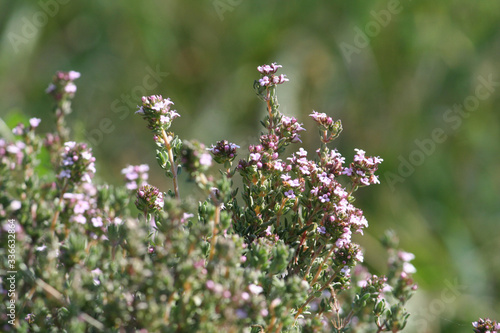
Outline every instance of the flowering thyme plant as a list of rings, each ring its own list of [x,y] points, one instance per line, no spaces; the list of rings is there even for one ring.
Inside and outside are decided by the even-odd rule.
[[[273,64],[258,67],[260,77],[253,86],[266,106],[264,130],[245,156],[237,144],[222,139],[208,147],[197,141],[183,141],[170,130],[179,113],[171,109],[173,102],[158,95],[144,97],[136,113],[145,119],[156,147],[156,161],[172,181],[171,189],[165,192],[147,182],[149,165],[123,167],[124,185],[95,184],[95,159],[89,146],[71,140],[63,118],[71,112],[70,103],[77,89],[73,81],[81,75],[76,72],[58,72],[47,91],[55,100],[56,130],[43,136],[35,132],[41,120],[34,118],[13,128],[16,141],[0,140],[0,218],[15,223],[16,263],[9,268],[16,271],[15,311],[0,313],[0,326],[4,332],[246,332],[397,332],[403,330],[409,317],[404,307],[415,291],[413,254],[400,250],[395,234],[388,232],[381,239],[388,253],[387,273],[381,276],[371,274],[363,262],[363,250],[351,238],[354,233],[362,234],[368,223],[361,209],[354,205],[354,194],[359,188],[379,183],[376,172],[382,158],[367,156],[362,149],[356,149],[353,161],[348,163],[338,150],[328,145],[342,132],[341,122],[314,110],[310,116],[318,127],[321,146],[312,153],[299,146],[290,153],[290,148],[300,145],[304,124],[278,111],[277,86],[289,81],[285,75],[276,73],[282,66]],[[204,199],[196,203],[191,195],[180,192],[180,170],[204,192]],[[497,332],[497,322],[481,319],[473,324],[475,332]],[[11,295],[2,273],[2,295]],[[7,267],[7,250],[0,248],[3,267]],[[6,225],[2,225],[1,241],[7,243]],[[233,185],[235,177],[242,184],[239,189]],[[221,166],[214,173],[215,163]]]

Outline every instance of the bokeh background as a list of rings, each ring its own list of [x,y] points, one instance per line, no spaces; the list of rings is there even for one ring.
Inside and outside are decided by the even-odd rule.
[[[408,305],[412,316],[406,332],[472,332],[470,322],[480,317],[500,318],[500,1],[413,1],[409,0],[355,1],[186,0],[180,1],[88,1],[64,0],[0,1],[0,125],[14,126],[19,119],[42,117],[41,132],[54,128],[51,100],[44,91],[56,70],[75,70],[82,73],[69,122],[75,138],[89,142],[93,147],[100,179],[117,184],[122,183],[120,170],[128,164],[148,163],[152,168],[150,181],[164,190],[169,187],[155,163],[152,141],[144,122],[133,114],[142,94],[161,94],[172,99],[181,116],[172,127],[183,139],[197,139],[208,144],[223,139],[239,144],[244,152],[248,145],[256,142],[265,109],[252,90],[253,79],[258,78],[256,66],[277,61],[291,80],[278,89],[282,112],[297,117],[308,129],[301,144],[312,153],[319,142],[314,125],[308,114],[317,109],[343,121],[344,131],[335,144],[349,161],[357,147],[385,159],[380,169],[381,185],[359,190],[357,205],[363,209],[370,223],[368,234],[359,240],[366,249],[366,261],[378,272],[383,272],[385,255],[377,241],[387,228],[394,229],[400,237],[402,247],[416,254],[418,292]],[[443,134],[433,140],[434,130]],[[464,113],[456,112],[461,105]]]

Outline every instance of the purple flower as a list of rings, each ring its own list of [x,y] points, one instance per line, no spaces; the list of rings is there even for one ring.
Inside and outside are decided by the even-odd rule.
[[[216,145],[212,145],[212,147],[207,149],[212,153],[214,158],[217,163],[224,164],[225,162],[229,162],[233,161],[236,156],[236,150],[241,147],[233,143],[230,143],[226,140],[221,140],[216,143]]]
[[[54,92],[57,88],[55,84],[51,83],[50,83],[48,87],[46,88],[45,92],[48,94],[50,94]]]
[[[126,187],[127,189],[132,190],[136,189],[139,187],[147,184],[146,180],[149,178],[148,173],[150,167],[146,164],[134,166],[130,165],[120,171],[124,175],[126,182],[127,180]]]
[[[326,232],[326,228],[323,226],[318,226],[317,231],[321,234],[325,234]]]
[[[57,177],[61,179],[64,178],[70,178],[71,176],[71,172],[68,170],[62,170]]]
[[[291,187],[298,187],[302,184],[300,184],[300,180],[298,179],[294,179],[290,181],[289,180],[288,185]]]
[[[293,191],[294,190],[289,189],[291,190],[285,192],[285,196],[290,199],[294,199],[296,197]]]
[[[22,124],[20,124],[12,129],[12,133],[15,135],[22,135],[24,131],[24,125]]]
[[[59,179],[68,178],[76,184],[83,182],[91,182],[91,179],[96,171],[95,168],[95,159],[92,155],[91,148],[88,148],[86,144],[82,143],[78,144],[72,141],[64,143],[64,151],[62,155],[61,171],[58,176]]]
[[[30,323],[30,324],[34,323],[35,319],[35,315],[32,313],[30,313],[26,315],[24,319]]]
[[[323,203],[328,202],[330,201],[329,196],[328,194],[325,194],[321,196],[320,195],[319,200]]]
[[[244,309],[238,308],[235,312],[237,317],[240,319],[244,319],[248,317],[248,315],[246,311]]]

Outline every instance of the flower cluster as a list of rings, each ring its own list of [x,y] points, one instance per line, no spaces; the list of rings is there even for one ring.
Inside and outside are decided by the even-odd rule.
[[[52,82],[46,90],[46,93],[50,94],[57,102],[65,98],[73,98],[77,90],[77,86],[74,84],[74,80],[80,78],[80,73],[75,71],[64,72],[60,71],[55,74]]]
[[[136,193],[136,199],[135,204],[138,209],[146,214],[149,213],[157,212],[163,209],[164,204],[163,193],[159,191],[159,189],[154,186],[148,184],[139,188]]]
[[[38,127],[41,121],[41,119],[37,118],[31,118],[29,121],[30,126],[26,127],[23,123],[18,124],[12,131],[13,134],[16,135],[20,136],[25,135],[32,131]]]
[[[157,187],[147,184],[149,167],[145,165],[128,166],[122,170],[126,186],[94,185],[95,160],[89,147],[66,139],[61,134],[69,134],[62,119],[70,104],[58,102],[57,133],[48,133],[43,137],[34,131],[41,121],[35,118],[14,128],[15,142],[0,138],[0,218],[16,218],[11,231],[16,233],[16,266],[29,269],[29,278],[17,280],[19,309],[18,318],[25,318],[7,326],[7,316],[0,316],[0,326],[7,332],[91,331],[182,332],[299,332],[398,332],[404,329],[409,317],[405,307],[417,288],[412,276],[416,271],[413,254],[401,250],[395,234],[388,232],[381,241],[388,253],[387,270],[372,275],[354,235],[362,233],[369,225],[363,211],[354,205],[357,188],[379,183],[376,173],[382,158],[366,156],[363,150],[357,148],[352,162],[347,162],[340,152],[329,144],[341,132],[341,124],[325,114],[314,111],[311,116],[318,126],[322,145],[312,154],[302,147],[286,150],[300,144],[303,124],[279,111],[275,85],[286,81],[286,75],[274,75],[281,66],[274,63],[258,67],[261,77],[256,90],[266,103],[267,114],[263,122],[264,130],[235,168],[231,163],[236,158],[237,144],[222,140],[209,148],[196,141],[183,141],[167,130],[178,113],[169,109],[173,102],[156,95],[144,97],[138,112],[148,123],[155,136],[157,162],[173,181],[174,191],[161,192]],[[80,75],[75,72],[56,74],[64,96],[72,96],[76,90],[70,83]],[[472,324],[476,333],[500,332],[500,324],[489,319],[480,319]],[[198,187],[188,186],[179,193],[177,175],[182,167]],[[219,175],[208,174],[213,160],[224,165]],[[135,206],[142,213],[137,217],[130,190],[136,190]],[[7,232],[1,231],[0,240],[7,245]],[[56,87],[49,90],[56,96]],[[42,155],[41,142],[46,144]]]
[[[142,104],[136,112],[136,114],[140,114],[148,123],[147,127],[155,133],[159,134],[168,129],[171,125],[174,119],[181,116],[174,110],[170,110],[170,106],[174,104],[169,98],[165,99],[160,95],[153,95],[148,97],[144,96],[142,99]]]
[[[379,164],[384,160],[379,157],[365,157],[365,151],[361,149],[355,149],[356,153],[354,157],[353,161],[350,166],[344,169],[343,173],[351,178],[351,180],[355,186],[368,186],[371,184],[379,184],[380,182],[378,178],[375,173],[378,169]]]
[[[500,324],[495,321],[488,319],[490,318],[484,319],[480,318],[478,321],[471,323],[474,328],[473,332],[478,333],[495,333],[500,332]]]
[[[64,151],[62,154],[62,159],[60,167],[61,170],[58,175],[58,178],[62,180],[66,180],[71,183],[78,184],[81,182],[90,182],[96,171],[94,163],[95,159],[92,155],[92,149],[87,147],[85,143],[78,144],[72,140],[64,144]]]
[[[318,124],[320,137],[322,142],[326,144],[330,142],[339,136],[343,129],[340,120],[335,121],[324,113],[319,113],[314,111],[310,115],[315,121]]]
[[[271,63],[273,64],[269,65],[258,66],[258,70],[262,75],[261,79],[258,81],[261,87],[262,86],[268,87],[280,84],[290,80],[284,74],[278,75],[274,75],[277,71],[277,70],[283,66],[279,65],[275,64],[277,63]]]
[[[22,141],[18,141],[14,143],[9,143],[4,139],[0,139],[0,166],[4,166],[11,170],[15,170],[16,166],[21,165],[22,161],[24,157],[24,149],[26,148],[26,144]]]
[[[181,151],[180,150],[181,162],[182,164],[192,178],[194,178],[197,174],[206,172],[208,168],[212,165],[212,155],[208,153],[206,148],[204,144],[197,141],[184,141]]]
[[[142,186],[147,185],[149,167],[147,164],[145,164],[134,166],[130,165],[120,171],[124,176],[127,183],[126,184],[127,189],[134,190]]]
[[[224,164],[228,162],[232,162],[236,156],[236,150],[241,147],[233,143],[231,143],[226,140],[222,140],[217,142],[209,148],[207,148],[213,155],[215,161],[220,164]]]
[[[82,224],[86,224],[90,219],[94,227],[99,227],[103,226],[101,217],[97,218],[98,213],[96,208],[97,202],[96,198],[97,190],[93,184],[89,183],[84,183],[82,186],[82,193],[63,193],[63,199],[65,200],[66,208],[69,212],[69,222],[74,222]]]
[[[286,139],[285,140],[290,143],[302,143],[299,133],[306,130],[301,126],[304,124],[298,123],[296,118],[283,115],[279,124],[276,130],[276,134],[281,137]]]

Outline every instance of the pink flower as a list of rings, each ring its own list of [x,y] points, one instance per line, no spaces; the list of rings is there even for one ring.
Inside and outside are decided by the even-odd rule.
[[[265,86],[270,84],[270,81],[268,76],[264,76],[263,78],[259,79],[259,82],[261,86]]]
[[[250,155],[250,159],[254,161],[259,161],[261,158],[261,154],[259,153],[251,153]]]
[[[77,91],[77,87],[74,83],[70,82],[64,87],[64,91],[67,93],[75,93]]]
[[[211,155],[207,153],[203,153],[200,157],[199,163],[204,166],[208,166],[207,167],[211,166],[212,162],[212,157]]]
[[[34,128],[38,127],[41,121],[41,119],[37,118],[31,118],[29,121],[30,124],[32,128]]]
[[[91,220],[92,223],[94,227],[99,227],[103,226],[103,222],[101,217],[97,216],[99,217],[93,217]]]

